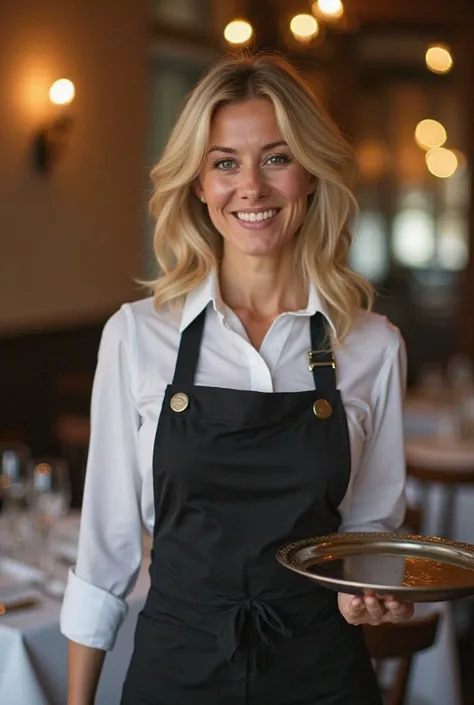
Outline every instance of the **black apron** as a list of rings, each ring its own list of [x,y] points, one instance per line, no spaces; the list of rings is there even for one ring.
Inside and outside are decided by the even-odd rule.
[[[351,460],[347,423],[330,353],[310,353],[316,390],[291,393],[265,393],[193,385],[205,320],[205,310],[182,333],[173,383],[167,386],[155,440],[153,457],[155,524],[148,597],[137,622],[134,650],[123,689],[121,705],[381,705],[381,699],[360,627],[349,626],[339,613],[336,593],[317,586],[312,581],[284,569],[274,557],[281,542],[338,531],[341,522],[338,510],[349,481]],[[327,337],[323,315],[316,313],[310,320],[312,351],[321,350]]]

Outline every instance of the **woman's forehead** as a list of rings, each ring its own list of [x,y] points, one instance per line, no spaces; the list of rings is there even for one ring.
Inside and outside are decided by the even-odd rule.
[[[257,141],[274,142],[282,139],[274,108],[270,101],[262,99],[251,99],[237,103],[229,103],[217,109],[212,120],[210,133],[209,148],[216,144],[224,146],[224,142],[247,143],[251,141]]]

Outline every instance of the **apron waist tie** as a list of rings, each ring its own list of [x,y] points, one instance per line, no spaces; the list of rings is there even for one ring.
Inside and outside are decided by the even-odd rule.
[[[275,644],[274,636],[279,635],[286,637],[291,637],[293,633],[283,622],[275,610],[259,600],[249,599],[232,607],[229,614],[224,620],[217,637],[218,650],[230,662],[242,641],[244,631],[249,626],[254,628],[263,647],[269,647]]]

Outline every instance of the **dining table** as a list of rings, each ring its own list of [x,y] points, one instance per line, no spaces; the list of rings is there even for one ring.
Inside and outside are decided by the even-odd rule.
[[[38,579],[40,573],[38,568],[4,555],[0,555],[0,705],[64,705],[67,701],[67,639],[60,633],[59,623],[62,595],[68,571],[74,561],[77,544],[80,514],[76,510],[57,522],[51,544],[55,559],[55,577],[43,586]],[[117,705],[120,701],[121,687],[133,647],[133,635],[138,614],[143,604],[148,588],[148,556],[144,557],[135,587],[127,599],[128,614],[120,630],[113,650],[109,652],[105,661],[95,705]],[[2,615],[2,603],[6,608]]]

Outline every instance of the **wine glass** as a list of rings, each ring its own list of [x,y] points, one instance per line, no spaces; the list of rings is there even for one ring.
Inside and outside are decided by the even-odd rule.
[[[9,544],[8,548],[13,554],[17,553],[21,543],[21,535],[20,522],[21,514],[26,502],[29,480],[28,470],[31,457],[30,449],[25,444],[19,443],[0,444],[0,499],[2,503],[2,513],[7,521],[9,536]]]
[[[55,522],[68,511],[71,499],[71,489],[68,465],[64,459],[53,457],[43,457],[32,460],[30,467],[30,501],[33,523],[41,542],[39,566],[47,579],[54,573],[54,561],[50,548],[50,540],[51,530]]]

